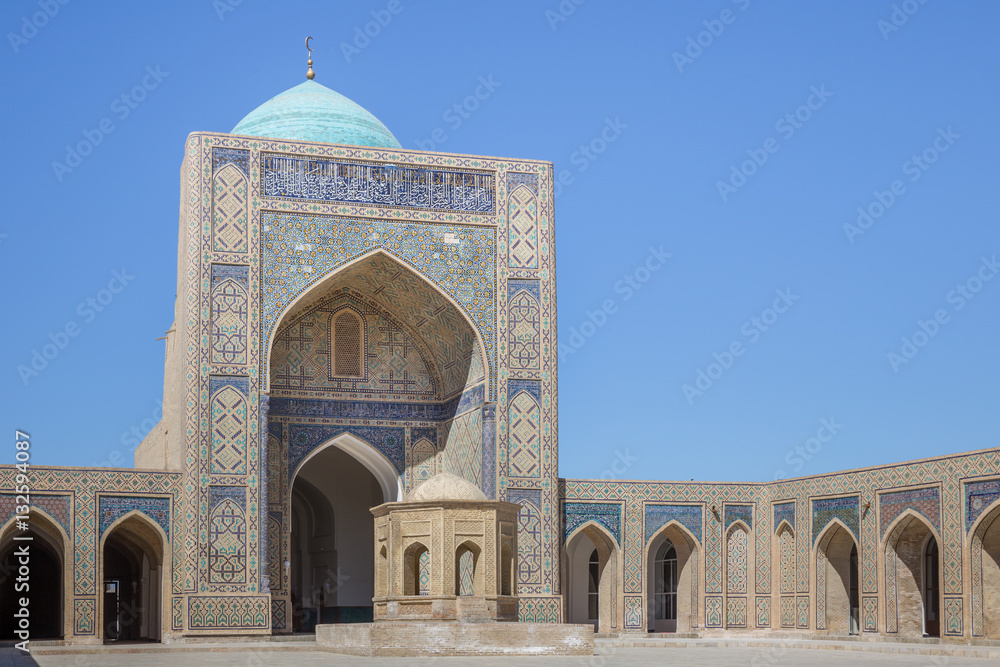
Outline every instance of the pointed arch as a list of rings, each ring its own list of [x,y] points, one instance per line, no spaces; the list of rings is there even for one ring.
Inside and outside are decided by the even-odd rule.
[[[302,469],[307,463],[322,451],[330,447],[335,447],[342,450],[351,456],[369,470],[378,482],[382,490],[383,502],[393,502],[403,497],[402,480],[391,461],[371,444],[352,433],[346,432],[338,435],[315,447],[299,462],[290,478],[289,488],[291,488]]]
[[[614,632],[620,626],[618,593],[620,586],[620,545],[608,529],[596,521],[588,520],[576,528],[567,536],[563,550],[563,571],[566,582],[563,589],[568,593],[563,600],[566,607],[565,617],[571,622],[594,623],[597,632]],[[598,614],[597,618],[588,618],[588,602],[591,595],[589,586],[591,578],[596,589],[597,602],[596,607]],[[591,565],[591,556],[594,551],[597,555],[597,561]]]
[[[740,518],[732,522],[726,530],[725,549],[725,560],[726,624],[726,628],[744,628],[748,626],[749,608],[749,596],[753,593],[754,557],[754,547],[751,527]]]
[[[37,538],[55,556],[58,572],[53,579],[57,582],[56,593],[48,603],[52,603],[57,616],[53,624],[54,636],[48,636],[43,623],[33,622],[32,636],[40,639],[66,637],[73,635],[72,618],[65,604],[67,592],[72,591],[73,579],[73,543],[57,519],[42,508],[33,505],[28,508],[28,522],[32,536]],[[18,517],[13,516],[0,527],[0,565],[7,556],[7,551],[22,543],[16,542],[12,539],[22,533],[17,528]],[[53,575],[43,570],[41,559],[33,559],[32,570],[34,576]],[[35,614],[46,613],[45,605],[32,602],[32,610]],[[4,591],[3,597],[13,602],[15,596]],[[14,579],[10,578],[4,582],[0,581],[0,585],[9,582],[13,585]],[[13,618],[13,609],[8,618]]]
[[[161,640],[163,620],[169,615],[167,588],[169,567],[166,557],[170,539],[157,521],[139,509],[133,509],[110,523],[101,535],[98,544],[98,563],[97,580],[106,594],[98,602],[97,637],[104,640],[129,636]],[[133,581],[141,578],[148,568],[148,580],[132,586],[133,592],[140,591],[137,605],[135,598],[115,610],[108,608],[109,598],[104,582],[111,576],[120,577],[122,572],[112,572],[108,566],[109,548],[123,554],[132,566],[131,576]],[[129,592],[119,580],[115,593],[125,595]],[[126,628],[130,634],[122,635]]]
[[[937,546],[942,544],[941,537],[924,515],[909,507],[898,515],[887,527],[880,551],[883,565],[886,617],[886,632],[900,636],[919,637],[926,635],[940,635],[941,596],[934,595],[932,600],[926,599],[926,584],[928,576],[936,582],[940,580],[940,560],[935,561],[936,572],[926,572],[926,549],[931,538]]]
[[[796,624],[795,614],[796,610],[797,551],[795,530],[790,521],[781,519],[773,534],[771,551],[772,569],[775,578],[772,588],[773,608],[778,610],[776,627],[783,629],[794,629]]]
[[[483,333],[475,321],[461,304],[456,301],[450,294],[422,272],[401,258],[383,248],[376,248],[338,266],[331,269],[300,292],[283,307],[264,336],[265,344],[264,348],[262,376],[264,384],[264,392],[270,392],[270,359],[277,334],[282,325],[320,295],[327,293],[336,285],[337,281],[353,268],[375,257],[385,257],[415,276],[434,293],[453,307],[461,319],[473,332],[475,352],[483,362],[484,384],[487,396],[492,382],[490,357],[486,353]]]
[[[969,531],[968,542],[970,553],[971,579],[972,637],[984,637],[990,639],[1000,639],[1000,499],[997,499],[981,512]]]
[[[457,547],[455,555],[455,581],[454,594],[460,596],[483,596],[485,584],[482,568],[480,566],[481,546],[472,540],[466,540]]]
[[[816,615],[815,626],[817,630],[825,630],[831,634],[846,635],[856,632],[858,611],[857,602],[857,564],[860,552],[855,534],[838,518],[834,517],[824,527],[817,537],[813,550],[813,567],[816,595]]]
[[[675,519],[670,519],[653,534],[645,544],[646,576],[646,610],[647,628],[652,632],[688,632],[698,628],[699,609],[699,583],[703,577],[701,571],[701,545],[691,530]],[[663,571],[657,572],[656,553],[667,541],[673,546],[676,556],[672,574],[669,565],[665,568],[672,576],[669,581]],[[657,586],[658,582],[663,582],[664,586]]]

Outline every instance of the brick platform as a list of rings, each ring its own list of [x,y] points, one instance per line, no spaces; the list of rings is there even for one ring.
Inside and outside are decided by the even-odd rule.
[[[336,653],[375,657],[526,655],[593,655],[594,634],[592,625],[520,623],[382,622],[384,623],[317,625],[316,644],[318,649]]]

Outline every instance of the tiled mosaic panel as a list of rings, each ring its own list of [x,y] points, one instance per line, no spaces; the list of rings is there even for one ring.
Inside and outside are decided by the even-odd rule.
[[[735,521],[742,521],[749,529],[753,530],[753,507],[742,505],[732,505],[726,504],[724,512],[725,520],[724,525],[727,530]]]
[[[240,584],[247,582],[247,542],[246,489],[242,487],[211,487],[210,492],[210,514],[208,560],[209,582],[213,584]]]
[[[66,531],[67,535],[73,535],[70,523],[70,497],[66,495],[43,495],[33,492],[30,497],[30,509],[40,509]],[[0,526],[4,525],[16,515],[17,501],[17,495],[2,493],[0,497]]]
[[[96,601],[92,598],[75,599],[73,607],[74,611],[74,634],[79,635],[94,635],[96,627]]]
[[[557,623],[562,622],[562,597],[527,597],[519,596],[519,621],[526,623]]]
[[[948,636],[963,636],[963,623],[964,619],[963,612],[963,598],[944,598],[944,634]]]
[[[743,628],[747,627],[747,599],[744,597],[727,598],[726,628]]]
[[[983,511],[1000,498],[1000,480],[965,483],[965,528],[967,532],[972,526]]]
[[[213,393],[211,404],[211,457],[210,470],[211,474],[236,475],[245,475],[247,471],[248,411],[247,397],[232,385],[222,387]]]
[[[995,530],[994,523],[1000,519],[1000,505],[998,505],[981,518],[972,536],[970,553],[971,563],[971,596],[972,636],[981,637],[986,635],[985,615],[986,593],[984,589],[983,558],[996,558],[997,554],[984,556],[983,542],[987,531],[991,529]]]
[[[394,207],[457,212],[494,213],[495,179],[492,172],[466,170],[462,171],[440,168],[415,168],[402,165],[386,165],[358,160],[337,160],[264,153],[261,160],[261,195],[267,198],[369,204]]]
[[[444,424],[443,429],[444,446],[443,459],[444,471],[462,477],[478,487],[482,485],[482,411],[477,409],[469,411]]]
[[[350,433],[371,445],[388,459],[396,468],[398,473],[403,474],[405,462],[404,451],[405,434],[403,427],[387,427],[315,424],[291,424],[289,428],[288,463],[287,472],[290,479],[306,456],[318,446],[344,433]]]
[[[215,630],[219,629],[240,630],[266,629],[270,627],[270,600],[268,596],[235,596],[231,597],[215,596],[189,596],[188,601],[188,628],[192,630]]]
[[[643,629],[643,598],[640,596],[630,596],[626,595],[624,601],[624,615],[625,629]]]
[[[782,596],[780,599],[780,627],[784,629],[791,629],[795,627],[796,615],[796,599],[792,596]]]
[[[878,614],[878,598],[873,596],[863,596],[861,603],[861,622],[863,632],[877,632]]]
[[[921,514],[940,535],[940,490],[936,487],[921,489],[879,494],[879,518],[881,537],[883,537],[891,524],[900,514],[909,509]]]
[[[469,596],[474,595],[474,555],[470,550],[464,550],[459,557],[458,568],[458,582],[459,586],[458,595],[463,596]]]
[[[809,629],[809,598],[806,596],[799,596],[797,599],[797,628],[802,629]]]
[[[248,315],[249,311],[248,282],[248,267],[214,264],[212,268],[211,315],[212,319],[211,342],[211,359],[214,364],[245,366],[248,361]]]
[[[508,366],[511,371],[536,371],[541,369],[541,321],[540,290],[538,281],[511,280],[508,284]]]
[[[784,502],[786,503],[776,504],[773,507],[773,524],[776,528],[780,525],[782,521],[787,521],[794,531],[795,525],[795,502]]]
[[[796,554],[795,545],[795,539],[793,531],[786,526],[780,531],[778,538],[780,590],[780,594],[792,594],[796,592],[795,581],[795,558]]]
[[[848,497],[824,499],[814,499],[812,503],[812,522],[813,542],[817,538],[824,527],[834,518],[839,519],[853,533],[854,539],[858,540],[860,534],[859,527],[859,496],[849,496]]]
[[[564,541],[579,527],[589,522],[593,522],[606,528],[614,538],[617,544],[621,544],[621,505],[614,503],[567,503],[563,504],[563,531]]]
[[[271,604],[271,610],[272,620],[271,627],[274,631],[287,629],[287,601],[283,599],[272,599]]]
[[[747,532],[741,527],[737,526],[729,534],[727,546],[727,594],[745,594],[748,589],[747,583],[748,573],[748,546],[749,540]]]
[[[526,186],[518,185],[508,194],[508,226],[510,239],[508,252],[509,266],[516,269],[537,269],[539,265],[540,237],[538,219],[538,206],[535,194]]]
[[[767,597],[757,597],[755,601],[755,627],[760,628],[769,628],[771,624],[771,614],[770,610],[771,604],[771,598]]]
[[[406,223],[367,218],[363,219],[266,212],[262,214],[264,227],[263,272],[262,341],[269,338],[281,314],[294,299],[333,270],[362,255],[381,248],[454,299],[474,325],[486,349],[491,378],[496,376],[496,238],[494,229],[487,227]],[[397,291],[419,289],[413,284],[418,278],[399,274],[399,263],[385,259],[367,263],[383,274],[371,273],[371,280]],[[424,288],[428,295],[415,303],[420,309],[435,300],[446,301]],[[445,243],[445,237],[458,239],[459,243]]]
[[[664,526],[669,522],[675,521],[689,530],[699,545],[702,539],[703,508],[699,505],[669,505],[645,504],[644,536],[643,543],[648,544],[650,540]]]
[[[533,385],[515,393],[510,401],[508,413],[508,468],[507,473],[509,477],[540,478],[542,469],[542,453],[541,430],[542,425],[541,408],[537,397],[540,391],[539,382],[525,381]]]
[[[419,575],[418,582],[418,595],[429,595],[431,591],[431,557],[429,551],[423,550],[420,554],[418,560],[418,571]]]
[[[236,165],[228,164],[218,171],[213,180],[213,250],[217,252],[236,253],[246,253],[248,248],[247,234],[248,228],[249,185],[245,175]]]
[[[706,610],[705,615],[705,628],[719,628],[723,627],[723,616],[722,612],[723,606],[723,601],[722,597],[716,596],[708,596],[705,601]]]
[[[170,510],[171,500],[167,498],[148,498],[133,496],[101,496],[100,498],[99,512],[100,516],[99,533],[102,537],[104,533],[113,522],[132,511],[140,511],[161,527],[170,539]]]
[[[521,505],[518,517],[518,532],[517,536],[518,550],[518,585],[541,585],[542,563],[542,516],[540,511],[541,501],[541,490],[529,489],[509,489],[507,495],[507,501]]]

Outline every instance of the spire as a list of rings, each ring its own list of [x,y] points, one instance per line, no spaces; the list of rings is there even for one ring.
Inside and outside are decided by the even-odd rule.
[[[311,56],[312,50],[309,45],[309,41],[313,38],[310,36],[306,38],[305,43],[307,49],[309,53],[308,62],[308,69],[306,74],[307,80],[313,80],[315,75],[312,67],[313,63]]]

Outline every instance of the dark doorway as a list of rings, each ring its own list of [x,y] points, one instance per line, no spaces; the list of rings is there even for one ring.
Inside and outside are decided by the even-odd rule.
[[[937,541],[932,535],[925,549],[925,570],[924,607],[925,635],[932,637],[940,637],[939,600],[939,555]]]
[[[0,550],[0,640],[16,640],[15,631],[18,627],[18,619],[13,615],[18,611],[20,598],[27,597],[29,601],[31,639],[57,639],[62,637],[63,624],[62,605],[63,593],[62,588],[63,574],[60,556],[43,536],[33,533],[18,535],[33,538],[28,540],[11,541]],[[17,552],[27,544],[28,574],[26,580],[19,572],[21,556]],[[27,584],[29,590],[18,590],[18,584]]]

